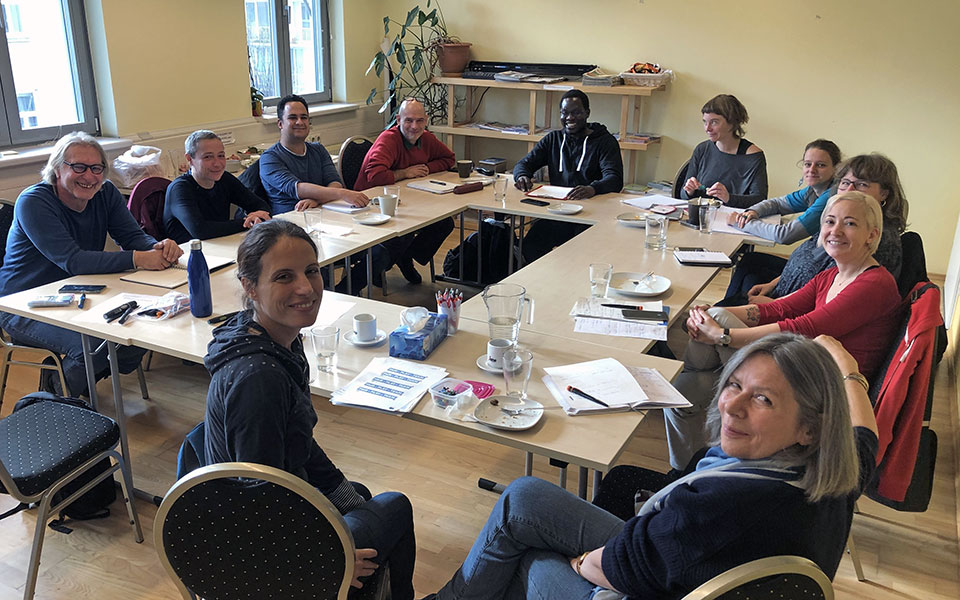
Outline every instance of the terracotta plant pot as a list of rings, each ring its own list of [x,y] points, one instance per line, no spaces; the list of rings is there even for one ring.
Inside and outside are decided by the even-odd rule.
[[[458,74],[463,72],[465,67],[470,59],[470,49],[471,43],[444,43],[437,45],[438,61],[442,74]]]
[[[260,117],[263,113],[263,106],[262,101],[252,101],[252,116],[256,117]]]

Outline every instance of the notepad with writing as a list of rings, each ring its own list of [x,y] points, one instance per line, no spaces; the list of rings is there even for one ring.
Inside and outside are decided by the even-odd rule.
[[[406,185],[410,188],[437,194],[444,194],[453,192],[457,185],[457,184],[436,180],[421,180],[417,181],[412,181]]]
[[[161,271],[145,270],[138,270],[123,274],[120,279],[127,282],[150,285],[169,289],[173,289],[186,284],[188,280],[187,265],[189,258],[189,251],[186,251],[173,266]],[[205,254],[204,255],[210,272],[212,273],[235,262],[233,258]]]
[[[542,379],[545,385],[567,414],[571,416],[644,409],[692,406],[655,368],[627,367],[612,358],[608,358],[571,365],[543,368],[547,375]],[[604,407],[566,390],[567,384],[582,390],[609,405]]]
[[[725,254],[718,251],[710,251],[704,248],[688,248],[678,247],[674,252],[674,256],[681,264],[691,266],[730,266],[732,263],[731,259]]]

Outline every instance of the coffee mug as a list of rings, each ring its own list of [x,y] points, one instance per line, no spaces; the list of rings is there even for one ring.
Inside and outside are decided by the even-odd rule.
[[[383,215],[395,216],[398,202],[398,197],[393,195],[384,195],[379,197],[380,210]]]
[[[458,174],[461,179],[466,179],[470,177],[473,165],[473,160],[457,160],[457,166]]]
[[[487,362],[489,366],[496,368],[502,368],[504,352],[513,347],[511,340],[499,338],[489,340],[487,347]]]
[[[361,313],[353,316],[353,330],[357,341],[364,342],[372,341],[376,339],[377,331],[377,324],[375,315],[367,313]]]

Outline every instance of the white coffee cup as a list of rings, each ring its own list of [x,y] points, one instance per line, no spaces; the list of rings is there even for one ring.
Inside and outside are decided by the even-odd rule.
[[[504,353],[513,346],[512,342],[509,339],[497,338],[489,340],[487,347],[487,362],[489,366],[496,368],[502,368]]]
[[[368,342],[376,339],[377,331],[377,324],[375,315],[367,313],[361,313],[353,316],[353,330],[357,341],[364,342]]]
[[[379,204],[381,213],[385,215],[395,216],[398,202],[398,197],[391,194],[389,195],[385,195],[379,196]]]

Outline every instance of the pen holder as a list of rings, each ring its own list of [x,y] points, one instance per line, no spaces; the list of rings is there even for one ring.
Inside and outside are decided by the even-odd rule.
[[[438,303],[438,314],[447,316],[447,335],[452,335],[457,332],[459,324],[460,312],[460,303],[458,302],[455,307],[452,307],[442,303]]]

